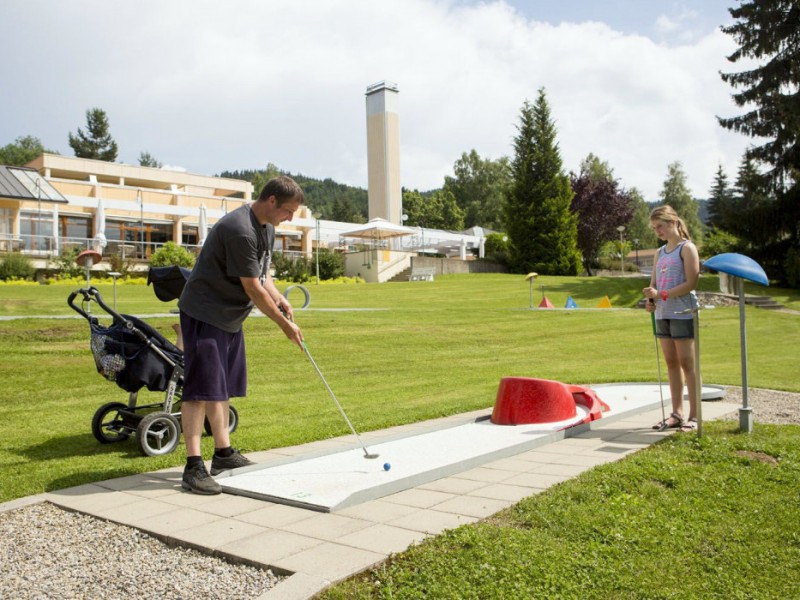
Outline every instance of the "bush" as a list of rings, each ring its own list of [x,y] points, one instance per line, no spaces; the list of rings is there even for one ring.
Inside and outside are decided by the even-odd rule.
[[[345,263],[343,254],[334,251],[328,248],[320,248],[318,257],[319,263],[319,275],[321,280],[325,280],[336,279],[344,275],[345,267]],[[315,263],[314,268],[317,267]],[[316,256],[313,258],[316,260]]]
[[[193,268],[195,261],[195,256],[185,248],[170,241],[166,243],[155,251],[151,256],[150,263],[150,267],[160,267],[177,265],[182,267]]]
[[[64,246],[61,250],[59,256],[51,261],[52,268],[56,271],[55,275],[57,279],[69,279],[82,276],[85,276],[85,268],[77,264],[76,260],[81,251],[81,246]]]
[[[35,269],[30,259],[18,252],[14,252],[6,255],[0,262],[0,280],[5,281],[15,279],[27,280],[33,278],[35,274]]]
[[[271,262],[274,272],[273,278],[285,281],[290,281],[296,283],[303,283],[309,280],[309,268],[308,261],[303,257],[292,258],[285,256],[283,253],[277,252],[272,256]]]
[[[110,265],[110,271],[120,273],[122,277],[127,277],[132,271],[134,262],[131,258],[123,257],[122,252],[118,251],[117,253],[110,255],[107,259]]]

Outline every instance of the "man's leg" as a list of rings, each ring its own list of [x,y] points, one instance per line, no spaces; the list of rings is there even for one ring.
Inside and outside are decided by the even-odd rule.
[[[207,402],[199,401],[183,401],[181,408],[181,422],[187,454],[187,462],[182,479],[182,487],[195,493],[211,495],[221,493],[221,486],[213,480],[206,470],[202,457],[200,443],[206,412]]]
[[[187,457],[192,456],[201,456],[201,450],[200,441],[204,426],[204,422],[206,415],[206,405],[210,403],[199,401],[183,401],[181,408],[181,422],[186,450]]]
[[[229,409],[230,401],[222,401],[208,402],[206,409],[206,416],[209,422],[214,440],[215,449],[223,449],[230,446],[229,423]]]
[[[254,464],[237,450],[231,447],[229,429],[229,401],[222,401],[218,402],[208,402],[207,415],[214,439],[215,450],[211,466],[211,475],[217,475],[223,471],[242,467]]]

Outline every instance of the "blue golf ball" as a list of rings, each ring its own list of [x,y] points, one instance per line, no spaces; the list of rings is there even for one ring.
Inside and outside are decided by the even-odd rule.
[[[391,468],[391,467],[390,463],[386,462],[388,463],[384,463],[383,468],[385,471],[389,471]]]

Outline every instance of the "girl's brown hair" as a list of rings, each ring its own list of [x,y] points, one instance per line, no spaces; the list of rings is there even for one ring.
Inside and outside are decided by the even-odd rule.
[[[652,210],[650,214],[650,221],[659,220],[665,222],[675,222],[678,233],[682,239],[691,240],[686,224],[678,215],[676,211],[669,205],[662,205]]]

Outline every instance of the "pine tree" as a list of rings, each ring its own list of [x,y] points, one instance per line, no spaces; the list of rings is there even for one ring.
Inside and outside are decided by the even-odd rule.
[[[514,180],[505,205],[506,226],[511,248],[511,266],[517,272],[534,272],[551,275],[577,275],[580,271],[580,255],[577,248],[577,216],[569,210],[573,195],[568,177],[563,171],[562,162],[556,141],[556,131],[544,89],[540,89],[535,105],[526,100],[521,111],[512,169]]]
[[[86,111],[87,123],[87,133],[84,133],[79,127],[76,134],[69,133],[69,144],[74,151],[76,157],[93,159],[111,162],[115,161],[117,157],[117,145],[109,133],[109,123],[105,112],[99,108],[93,108]]]
[[[735,222],[738,218],[738,209],[732,189],[728,181],[728,177],[721,165],[719,163],[708,201],[709,223],[713,228],[731,232],[735,229]]]
[[[140,166],[156,168],[161,168],[163,165],[154,157],[147,152],[141,152],[139,158],[139,164]]]
[[[700,219],[698,203],[694,200],[689,192],[685,174],[679,161],[668,165],[668,176],[664,183],[660,196],[662,203],[670,205],[678,214],[687,226],[690,236],[697,245],[701,245],[704,233],[704,228]]]
[[[748,234],[743,241],[751,257],[761,264],[769,276],[782,284],[800,281],[800,273],[800,67],[800,2],[796,0],[750,0],[729,11],[736,21],[721,30],[733,37],[739,48],[727,58],[732,64],[744,59],[757,65],[745,71],[720,74],[723,80],[739,91],[732,96],[738,106],[747,108],[748,112],[732,118],[718,118],[722,126],[759,139],[758,144],[748,148],[745,158],[756,163],[756,168],[748,167],[746,191],[741,188],[743,209],[739,216]]]
[[[747,71],[721,74],[722,80],[741,91],[732,95],[738,107],[751,106],[750,112],[731,118],[719,118],[720,124],[725,128],[769,140],[759,146],[752,146],[747,151],[747,157],[772,168],[766,175],[777,188],[797,182],[800,177],[800,65],[800,3],[796,0],[752,0],[728,11],[737,21],[721,30],[732,36],[740,46],[728,59],[732,63],[744,59],[754,59],[762,63]]]

